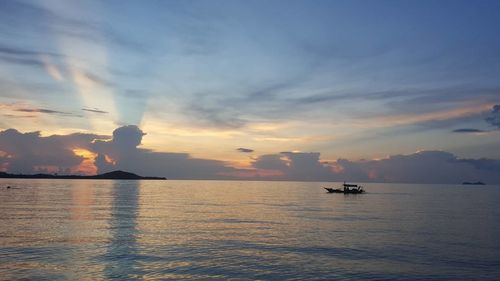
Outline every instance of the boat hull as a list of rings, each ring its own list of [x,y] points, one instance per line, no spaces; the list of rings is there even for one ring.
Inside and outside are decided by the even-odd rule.
[[[326,187],[323,189],[327,190],[328,193],[335,193],[352,194],[360,194],[364,193],[364,190],[360,189],[361,190],[345,190],[341,189],[327,188]]]

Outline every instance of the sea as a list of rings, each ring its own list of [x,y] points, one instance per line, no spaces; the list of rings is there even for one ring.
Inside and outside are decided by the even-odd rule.
[[[365,183],[366,194],[327,194],[322,187],[340,187],[340,183],[248,181],[153,181],[0,179],[0,280],[334,280],[500,280],[500,186],[429,185]]]

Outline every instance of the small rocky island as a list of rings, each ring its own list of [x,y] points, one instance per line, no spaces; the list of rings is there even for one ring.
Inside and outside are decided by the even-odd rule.
[[[96,179],[119,180],[166,180],[166,177],[145,177],[132,173],[118,170],[110,172],[96,175],[89,176],[79,175],[68,175],[46,174],[34,174],[30,175],[20,174],[13,174],[2,172],[0,172],[0,178],[13,178],[36,179]]]
[[[476,181],[478,182],[463,182],[462,185],[486,185],[486,184],[480,181]]]

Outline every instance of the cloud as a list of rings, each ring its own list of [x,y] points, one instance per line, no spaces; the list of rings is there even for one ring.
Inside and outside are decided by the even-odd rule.
[[[443,87],[431,89],[423,88],[408,88],[380,90],[337,89],[331,86],[326,86],[322,88],[310,88],[301,92],[303,86],[308,84],[308,80],[302,77],[291,81],[286,78],[282,78],[259,86],[254,85],[241,91],[238,95],[227,94],[222,96],[207,93],[196,98],[186,107],[185,112],[194,117],[194,121],[208,126],[223,128],[243,128],[254,120],[310,120],[311,117],[317,118],[332,118],[332,107],[336,113],[349,119],[360,120],[374,119],[392,122],[377,122],[377,124],[385,124],[390,127],[415,125],[415,129],[449,128],[470,120],[476,120],[483,117],[491,105],[498,101],[498,88],[467,87],[463,89],[455,87]],[[368,111],[360,109],[368,103],[372,105]]]
[[[22,133],[14,129],[10,129],[0,132],[0,151],[4,156],[1,160],[0,166],[9,172],[20,173],[51,172],[58,172],[70,170],[77,172],[79,166],[85,159],[81,156],[75,154],[73,150],[76,148],[88,148],[91,143],[94,139],[103,137],[93,134],[73,134],[61,136],[57,135],[46,137],[42,137],[39,132]]]
[[[8,63],[38,68],[47,70],[51,75],[55,74],[61,76],[59,80],[63,80],[58,66],[60,64],[60,60],[65,56],[51,52],[43,51],[21,48],[16,46],[12,46],[0,45],[0,60]],[[50,63],[55,61],[57,64]]]
[[[65,55],[48,52],[43,52],[35,50],[30,50],[19,48],[0,46],[0,61],[23,66],[33,67],[48,73],[53,78],[58,81],[62,81],[70,73],[66,73],[67,68],[61,66],[65,65],[61,59],[68,59]],[[93,72],[76,68],[81,78],[101,86],[111,88],[116,86],[112,81]]]
[[[76,173],[87,171],[100,173],[118,169],[134,172],[143,175],[151,175],[166,176],[172,179],[217,179],[232,178],[224,175],[234,174],[238,170],[228,166],[225,162],[216,160],[192,158],[188,153],[155,152],[150,150],[138,148],[145,134],[136,126],[129,125],[118,128],[114,131],[112,137],[92,134],[83,134],[79,133],[66,135],[55,135],[44,137],[38,132],[22,133],[14,129],[10,129],[0,132],[0,168],[13,173],[27,173],[52,172],[65,173],[69,171]],[[83,165],[91,165],[90,169]]]
[[[244,127],[248,121],[240,117],[241,113],[234,109],[230,109],[221,107],[221,105],[210,105],[207,103],[203,103],[203,101],[197,101],[186,107],[185,106],[185,111],[190,118],[195,122],[203,126],[222,129],[236,129]]]
[[[270,172],[272,171],[276,174],[280,175],[279,179],[288,180],[311,181],[333,180],[337,177],[331,170],[329,166],[324,164],[319,161],[320,153],[310,152],[312,153],[294,152],[283,152],[278,154],[271,154],[259,156],[253,161],[252,166],[257,169]]]
[[[55,53],[30,50],[14,47],[4,45],[0,45],[0,55],[5,56],[5,55],[18,56],[22,56],[37,57],[41,55],[43,55],[55,57],[59,57],[60,55]]]
[[[31,3],[16,1],[9,1],[9,3],[5,3],[0,10],[0,18],[2,18],[0,25],[5,31],[14,30],[17,32],[24,31],[23,34],[29,34],[30,32],[36,35],[42,33],[48,33],[53,30],[57,33],[86,40],[92,43],[106,42],[111,43],[116,47],[123,48],[142,53],[146,52],[146,47],[138,41],[133,40],[121,33],[100,22],[86,21],[71,18],[46,8]]]
[[[22,65],[28,66],[43,67],[45,66],[43,61],[39,59],[33,58],[18,57],[0,56],[0,60],[3,60],[4,62]]]
[[[19,64],[23,65],[27,65],[43,67],[45,63],[42,58],[48,58],[55,59],[62,58],[62,55],[51,52],[32,50],[16,47],[18,46],[12,46],[0,45],[0,59],[7,62]]]
[[[85,72],[81,72],[81,73],[85,78],[94,83],[105,87],[113,87],[114,84],[106,79],[103,78],[93,73],[86,71]]]
[[[483,158],[479,159],[461,159],[450,153],[442,151],[424,151],[403,155],[393,155],[386,158],[374,160],[356,160],[340,159],[328,162],[322,161],[319,152],[284,152],[257,156],[252,161],[251,168],[243,169],[232,167],[224,161],[194,158],[185,153],[158,152],[140,147],[143,139],[146,135],[141,129],[133,125],[127,125],[114,130],[112,136],[79,133],[66,135],[55,135],[44,137],[38,132],[22,133],[14,129],[0,131],[0,169],[18,173],[51,172],[97,172],[101,173],[119,169],[147,176],[165,176],[171,179],[249,179],[311,181],[346,181],[379,182],[436,183],[460,183],[466,181],[482,181],[492,184],[500,184],[500,160]]]
[[[490,124],[500,129],[500,105],[494,105],[490,114],[485,120]]]
[[[188,153],[178,153],[156,152],[146,149],[137,148],[141,143],[145,133],[136,126],[132,125],[128,125],[116,129],[113,133],[113,138],[108,141],[103,141],[97,140],[91,145],[91,150],[99,155],[95,162],[99,173],[117,169],[135,172],[141,175],[150,175],[165,176],[171,179],[218,179],[227,178],[227,175],[236,172],[237,169],[230,167],[223,161],[192,158]]]
[[[0,103],[0,109],[3,111],[2,116],[13,118],[32,118],[37,116],[37,114],[41,114],[56,115],[60,117],[83,117],[80,115],[69,112],[65,112],[51,109],[34,107],[25,103]]]
[[[265,155],[262,155],[258,157],[253,161],[252,166],[257,169],[262,170],[266,170],[279,171],[281,175],[286,175],[284,174],[288,171],[288,167],[287,162],[282,159],[282,156],[278,154],[269,154]]]
[[[475,167],[476,169],[490,171],[499,173],[500,171],[500,160],[482,158],[480,159],[464,159],[458,160],[458,162],[465,163],[469,164]]]
[[[441,151],[422,151],[416,153],[405,155],[396,155],[386,158],[378,160],[354,161],[344,160],[338,160],[336,163],[339,169],[339,175],[343,176],[345,180],[360,180],[378,182],[397,182],[420,183],[460,183],[465,181],[480,180],[490,183],[500,183],[500,170],[492,167],[498,167],[499,160],[487,159],[459,159],[454,155],[450,153]]]
[[[458,133],[482,133],[486,131],[478,129],[470,128],[459,128],[461,129],[456,129],[451,132]]]
[[[500,183],[500,160],[490,159],[459,159],[451,153],[440,151],[423,151],[406,155],[394,155],[380,160],[360,160],[356,161],[344,159],[339,159],[329,163],[321,162],[319,153],[287,152],[265,155],[256,158],[253,163],[253,168],[264,171],[272,171],[280,176],[273,179],[308,181],[351,181],[374,182],[396,182],[419,183],[459,183],[472,180],[481,180],[490,183]]]
[[[97,113],[102,114],[107,114],[110,112],[105,111],[95,108],[82,108],[81,110],[89,112]]]
[[[71,113],[64,112],[60,111],[53,110],[40,108],[33,108],[35,109],[29,108],[22,108],[15,110],[21,112],[36,113],[55,114],[67,115],[71,115]]]
[[[255,151],[253,149],[245,148],[240,148],[236,149],[236,150],[243,153],[251,153]]]

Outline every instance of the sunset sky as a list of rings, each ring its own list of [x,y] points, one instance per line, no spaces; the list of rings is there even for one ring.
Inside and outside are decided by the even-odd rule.
[[[431,172],[429,182],[448,182],[480,179],[500,183],[500,1],[47,1],[5,1],[0,1],[0,171],[31,173],[37,171],[83,173],[89,174],[120,168],[135,172],[175,178],[217,179],[222,178],[313,180],[419,181]]]

